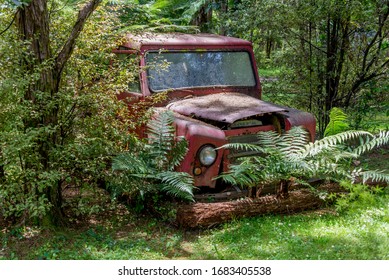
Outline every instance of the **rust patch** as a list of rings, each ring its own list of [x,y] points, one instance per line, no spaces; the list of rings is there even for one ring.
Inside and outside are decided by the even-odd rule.
[[[265,113],[283,112],[287,111],[286,109],[247,95],[235,92],[228,92],[226,93],[222,93],[203,96],[186,99],[170,103],[167,107],[171,110],[184,115],[228,123],[232,123],[238,120],[253,116],[267,114]]]

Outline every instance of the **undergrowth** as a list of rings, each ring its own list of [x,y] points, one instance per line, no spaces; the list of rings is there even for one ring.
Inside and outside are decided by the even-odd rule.
[[[189,231],[174,227],[150,215],[138,214],[117,205],[117,212],[101,213],[86,220],[75,222],[68,228],[58,229],[49,229],[33,227],[16,227],[3,229],[0,234],[1,245],[0,252],[0,259],[73,259],[77,260],[98,259],[132,259],[153,260],[176,259],[200,260],[207,259],[252,259],[279,260],[294,259],[301,260],[306,259],[389,260],[389,188],[373,188],[360,185],[351,185],[347,183],[342,185],[350,190],[350,195],[339,197],[335,205],[320,210],[310,211],[292,215],[269,215],[235,220],[212,229]]]

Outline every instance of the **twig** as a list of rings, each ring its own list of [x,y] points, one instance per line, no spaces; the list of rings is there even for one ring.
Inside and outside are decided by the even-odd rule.
[[[0,36],[2,36],[5,32],[9,30],[10,26],[11,27],[15,20],[18,12],[17,11],[14,15],[14,16],[12,20],[9,24],[4,30],[0,32]]]

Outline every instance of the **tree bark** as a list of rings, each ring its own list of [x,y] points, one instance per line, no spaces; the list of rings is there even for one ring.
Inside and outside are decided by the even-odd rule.
[[[316,209],[322,207],[327,202],[308,189],[302,189],[289,192],[288,196],[283,198],[276,195],[272,195],[256,198],[247,198],[243,200],[213,203],[197,203],[180,206],[177,210],[176,221],[179,226],[186,228],[209,228],[234,219],[269,214],[289,214],[307,210]],[[329,184],[324,188],[328,191],[332,193],[344,192],[337,184]]]

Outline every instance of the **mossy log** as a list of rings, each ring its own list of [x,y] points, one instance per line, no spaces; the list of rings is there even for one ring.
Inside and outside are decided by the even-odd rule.
[[[213,203],[197,203],[182,205],[177,209],[176,221],[179,226],[186,228],[197,228],[202,227],[208,228],[238,218],[255,216],[267,214],[289,214],[307,210],[320,208],[327,202],[319,197],[318,193],[307,189],[291,190],[287,196],[282,197],[278,195],[271,195],[255,198],[247,198],[239,200]],[[345,191],[336,184],[330,184],[320,189],[333,193],[337,193]]]

